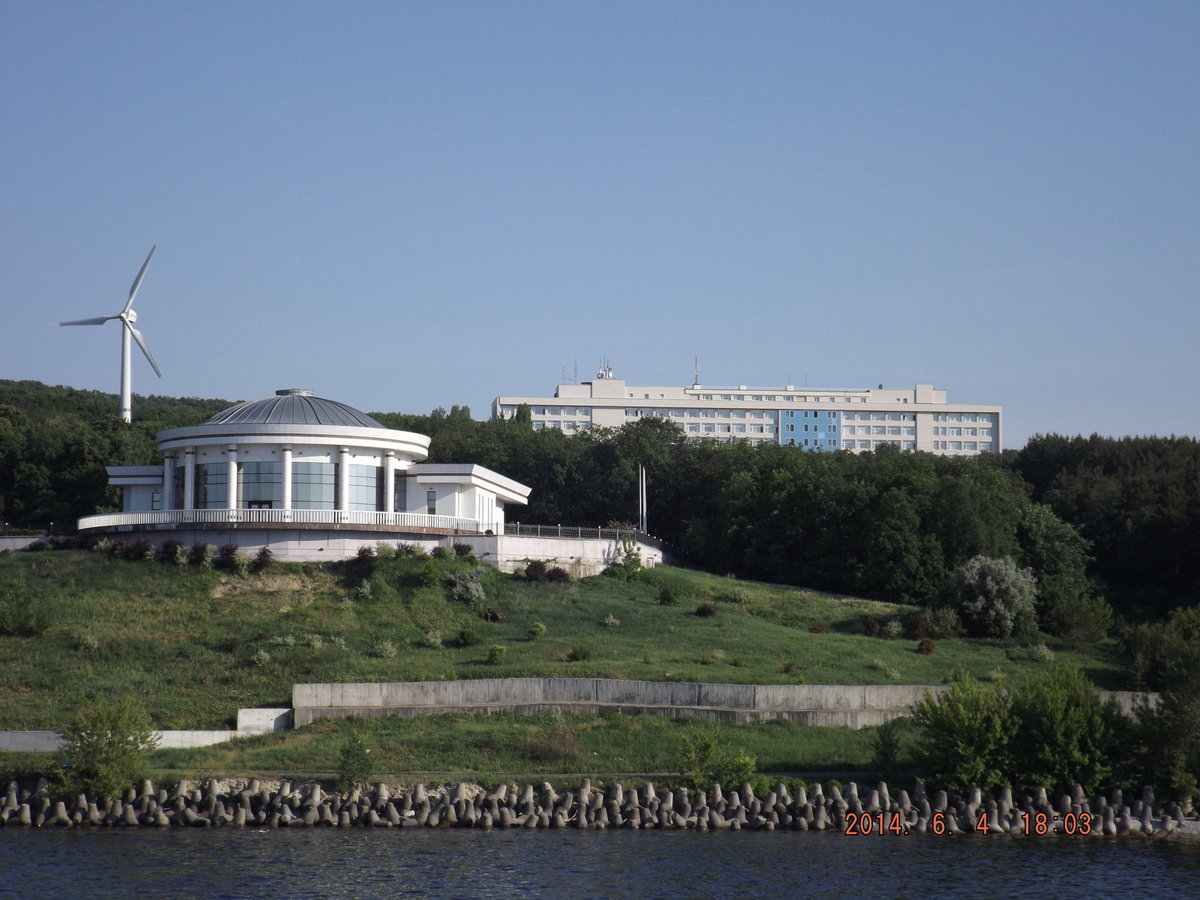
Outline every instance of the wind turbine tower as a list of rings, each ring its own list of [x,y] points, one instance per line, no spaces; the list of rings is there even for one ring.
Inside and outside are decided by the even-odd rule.
[[[121,312],[114,315],[62,322],[60,326],[101,325],[110,320],[116,319],[122,322],[121,393],[120,417],[127,423],[132,421],[131,360],[131,339],[136,342],[157,375],[161,378],[161,372],[140,332],[134,326],[138,316],[132,307],[137,293],[156,250],[156,244],[151,250],[131,286],[128,298]]]

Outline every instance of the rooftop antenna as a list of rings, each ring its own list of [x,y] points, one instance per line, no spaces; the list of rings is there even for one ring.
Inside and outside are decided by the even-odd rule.
[[[135,298],[156,249],[156,244],[151,250],[133,282],[126,302],[120,313],[114,315],[62,322],[59,326],[101,325],[110,320],[120,320],[122,324],[122,343],[120,417],[127,423],[132,421],[131,398],[131,339],[136,342],[157,375],[161,378],[161,372],[140,332],[134,326],[138,316],[132,308]]]
[[[698,354],[694,358],[694,369],[693,388],[696,389],[700,388],[700,373],[699,369]]]

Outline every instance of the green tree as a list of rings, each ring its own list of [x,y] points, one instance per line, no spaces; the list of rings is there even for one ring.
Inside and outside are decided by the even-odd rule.
[[[1014,719],[1009,695],[997,687],[976,682],[965,670],[959,669],[951,677],[949,690],[937,697],[928,692],[913,708],[913,721],[920,730],[913,752],[914,760],[921,774],[935,784],[963,793],[976,786],[986,790],[1009,783],[1012,768],[1009,742],[1014,730]]]
[[[145,710],[135,701],[129,697],[113,698],[100,696],[85,705],[61,733],[66,742],[60,751],[60,760],[74,786],[99,798],[118,795],[144,775],[148,760],[158,743]]]
[[[959,615],[965,626],[973,635],[1001,637],[1030,633],[1036,626],[1035,602],[1038,587],[1030,569],[1019,569],[1010,557],[998,559],[976,555],[954,571],[947,586],[947,602]]]
[[[1101,702],[1095,688],[1078,669],[1056,664],[1012,692],[1012,712],[1015,724],[1010,751],[1013,779],[1027,789],[1039,786],[1063,791],[1078,782],[1090,793],[1109,785],[1117,756],[1124,751],[1117,745],[1120,734],[1119,713],[1112,705]]]
[[[355,730],[349,730],[339,752],[337,775],[337,786],[340,791],[349,791],[354,785],[368,781],[374,773],[374,761],[361,735]]]

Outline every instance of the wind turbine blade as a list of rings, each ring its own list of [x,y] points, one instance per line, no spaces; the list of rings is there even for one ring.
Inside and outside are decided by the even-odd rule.
[[[120,318],[119,314],[114,316],[96,317],[87,319],[62,322],[58,323],[62,326],[93,325],[100,325],[109,320]]]
[[[122,320],[129,330],[131,334],[157,375],[161,378],[161,372],[158,366],[148,348],[140,332],[126,321]]]
[[[127,302],[123,308],[122,313],[127,312],[133,303],[137,292],[154,254],[156,250],[156,245],[154,245],[149,253],[138,274],[132,284]]]

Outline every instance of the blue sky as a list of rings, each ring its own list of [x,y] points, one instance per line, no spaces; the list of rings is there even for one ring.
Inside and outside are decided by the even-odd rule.
[[[1031,433],[1200,434],[1200,3],[1188,2],[492,2],[84,2],[0,0],[0,377],[118,391],[119,328],[57,328],[58,321],[118,312],[150,245],[159,248],[138,298],[139,324],[164,374],[135,359],[134,392],[247,400],[295,385],[367,410],[422,412],[464,403],[481,419],[496,394],[547,394],[562,378],[589,377],[603,356],[632,384],[690,384],[696,356],[704,384],[848,388],[933,382],[955,401],[1004,404],[1006,447],[1021,447]]]

